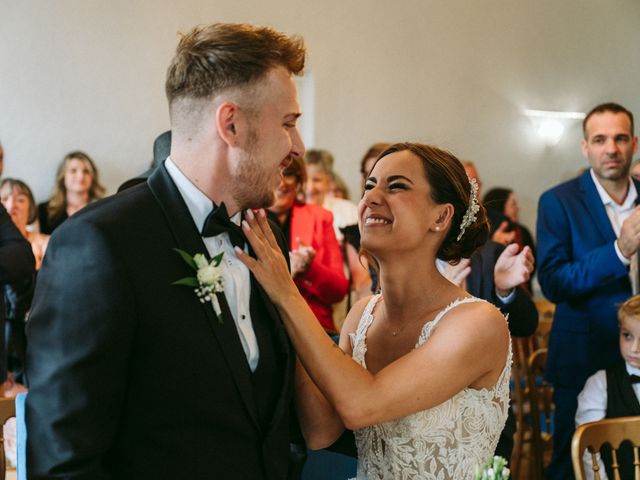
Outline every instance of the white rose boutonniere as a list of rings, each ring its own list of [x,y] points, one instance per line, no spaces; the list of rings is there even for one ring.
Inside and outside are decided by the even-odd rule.
[[[211,302],[219,323],[222,323],[221,309],[215,293],[224,292],[222,272],[220,265],[224,252],[217,255],[209,262],[204,254],[200,253],[194,255],[193,257],[186,252],[177,248],[173,248],[189,266],[196,271],[196,277],[185,277],[174,282],[171,284],[193,287],[195,292],[201,303]]]

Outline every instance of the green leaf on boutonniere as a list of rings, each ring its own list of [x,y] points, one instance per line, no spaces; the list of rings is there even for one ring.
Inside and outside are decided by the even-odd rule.
[[[217,298],[216,294],[224,292],[223,285],[224,280],[219,266],[223,257],[223,253],[216,255],[211,261],[207,260],[207,256],[202,253],[197,253],[192,257],[186,252],[177,248],[172,249],[179,254],[182,258],[196,273],[196,277],[185,277],[173,282],[172,285],[176,285],[192,287],[200,303],[204,304],[211,303],[219,323],[223,323],[221,308]]]
[[[219,266],[222,260],[224,253],[225,252],[221,252],[221,253],[212,258],[212,259],[214,262],[214,266],[217,267]]]
[[[182,250],[177,248],[173,248],[173,250],[177,252],[186,263],[192,268],[197,271],[199,269],[198,268],[195,262],[192,257],[186,252]],[[174,282],[174,284],[176,283],[178,282]]]
[[[199,287],[199,283],[197,279],[194,277],[187,277],[183,278],[173,282],[172,285],[182,285],[192,287]]]

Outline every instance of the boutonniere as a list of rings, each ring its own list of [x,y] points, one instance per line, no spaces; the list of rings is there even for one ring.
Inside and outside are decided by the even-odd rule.
[[[224,291],[223,282],[222,271],[220,267],[224,252],[217,255],[209,262],[203,253],[197,253],[193,257],[186,252],[177,248],[172,249],[177,252],[181,257],[196,273],[196,277],[185,277],[174,282],[171,284],[193,287],[195,292],[201,303],[211,302],[219,323],[222,323],[222,312],[217,298],[215,294]]]
[[[495,456],[492,458],[488,459],[482,467],[476,466],[475,480],[508,480],[510,477],[510,471],[506,466],[507,462],[502,456]]]

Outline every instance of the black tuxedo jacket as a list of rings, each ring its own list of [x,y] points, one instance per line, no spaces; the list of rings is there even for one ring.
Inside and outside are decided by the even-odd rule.
[[[224,307],[224,322],[218,323],[211,305],[200,303],[192,288],[172,285],[175,280],[195,274],[173,249],[179,248],[191,254],[208,252],[175,185],[162,165],[145,183],[91,205],[69,219],[53,235],[38,279],[28,333],[27,371],[31,385],[25,408],[28,434],[27,463],[28,478],[103,479],[286,479],[289,447],[289,410],[293,385],[294,354],[282,323],[264,291],[253,281],[252,297],[258,295],[268,318],[252,318],[257,333],[267,327],[283,366],[274,380],[281,386],[269,424],[260,421],[256,404],[261,392],[254,392],[253,379],[233,321]],[[280,230],[278,241],[286,253]]]

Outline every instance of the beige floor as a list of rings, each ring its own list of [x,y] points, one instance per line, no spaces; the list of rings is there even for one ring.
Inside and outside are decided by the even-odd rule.
[[[6,475],[5,479],[8,480],[16,480],[17,478],[16,474],[16,470],[11,469],[6,471]]]

